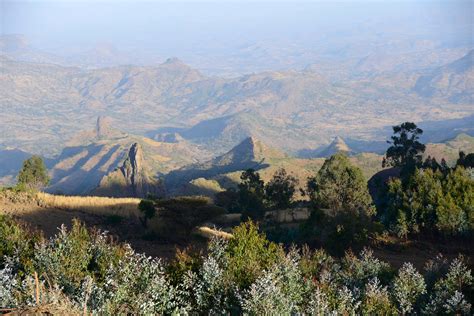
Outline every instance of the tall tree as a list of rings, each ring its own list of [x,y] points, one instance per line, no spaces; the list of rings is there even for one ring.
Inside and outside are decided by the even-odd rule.
[[[411,173],[417,165],[418,167],[422,162],[422,155],[427,147],[418,140],[424,131],[417,127],[416,123],[406,122],[400,125],[393,126],[393,132],[394,134],[388,142],[391,146],[387,150],[385,158],[384,156],[383,167],[390,166],[398,167],[402,168],[402,172],[406,172]]]
[[[21,169],[18,175],[18,186],[25,189],[32,189],[36,190],[40,189],[44,187],[48,184],[50,180],[48,174],[47,169],[41,157],[35,155],[30,158],[24,161]]]
[[[244,217],[247,217],[253,219],[259,219],[263,218],[265,209],[264,208],[264,183],[261,179],[259,173],[252,169],[248,169],[242,173],[241,178],[241,182],[238,186],[239,190],[239,203],[243,209],[242,213]]]
[[[267,200],[276,208],[285,208],[289,207],[292,201],[296,188],[298,181],[294,176],[287,174],[285,169],[281,168],[275,172],[272,179],[265,185],[265,192]]]
[[[372,215],[374,210],[372,204],[372,199],[368,191],[367,182],[361,170],[357,167],[352,165],[346,155],[342,153],[337,153],[326,160],[316,176],[308,181],[307,187],[309,196],[311,200],[317,207],[329,209],[335,213],[343,211],[348,211],[360,214]]]

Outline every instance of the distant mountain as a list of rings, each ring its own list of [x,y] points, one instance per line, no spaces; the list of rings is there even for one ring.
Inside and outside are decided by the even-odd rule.
[[[24,160],[25,160],[31,157],[31,154],[18,149],[8,148],[0,149],[0,186],[6,186],[13,185],[16,181],[16,176],[21,168]]]
[[[240,181],[240,175],[245,170],[251,168],[259,172],[264,181],[269,181],[273,175],[278,169],[282,168],[299,179],[301,188],[305,187],[307,178],[315,175],[324,162],[324,158],[303,159],[289,156],[282,152],[267,145],[254,137],[248,137],[228,152],[206,162],[190,165],[171,172],[165,176],[165,184],[168,194],[202,194],[211,196],[215,193],[226,188],[235,187]],[[365,153],[350,157],[351,162],[362,168],[363,172],[368,177],[381,169],[382,156],[370,153]]]
[[[418,79],[414,87],[415,92],[424,97],[434,97],[446,99],[455,103],[474,103],[474,49],[465,55],[465,56],[446,65],[438,68]]]
[[[444,158],[450,165],[454,165],[459,157],[459,152],[463,151],[466,153],[474,153],[474,137],[466,134],[460,134],[455,137],[443,143],[431,143],[427,144],[426,149],[424,155],[425,158],[429,156],[436,158],[439,161]]]
[[[342,137],[338,136],[334,138],[334,139],[329,145],[319,150],[315,150],[314,157],[329,157],[335,154],[336,153],[341,152],[345,153],[349,155],[353,154],[354,152],[346,143]]]
[[[277,159],[284,159],[286,155],[264,144],[260,141],[252,137],[248,137],[239,144],[226,153],[206,162],[189,165],[179,169],[170,172],[165,178],[165,184],[167,188],[173,188],[197,178],[211,178],[215,176],[251,168],[257,170],[268,167],[270,161]]]
[[[42,63],[62,63],[63,59],[53,54],[42,51],[31,46],[28,39],[24,35],[18,34],[0,34],[0,56],[5,57],[12,60],[29,62]]]
[[[130,148],[126,157],[121,166],[103,177],[97,187],[91,191],[91,195],[104,196],[127,197],[139,197],[143,198],[150,194],[154,196],[164,196],[164,189],[156,178],[152,174],[148,174],[146,169],[143,151],[139,143],[134,143]]]
[[[3,57],[0,66],[0,106],[3,114],[0,118],[0,143],[47,156],[57,155],[64,144],[81,130],[94,128],[93,119],[101,115],[110,116],[127,134],[146,134],[155,139],[174,142],[159,135],[165,133],[174,133],[193,143],[201,145],[217,154],[225,152],[250,134],[274,147],[293,153],[327,144],[336,134],[345,138],[382,141],[387,137],[379,131],[404,121],[446,120],[472,115],[472,102],[463,97],[452,102],[435,95],[428,101],[411,90],[418,73],[409,74],[411,81],[406,81],[405,73],[371,77],[343,77],[331,80],[314,68],[298,71],[293,70],[256,73],[233,78],[207,77],[174,57],[157,66],[122,66],[97,69],[85,69],[41,63],[20,62]],[[457,93],[458,85],[447,87],[450,92]]]
[[[173,143],[158,142],[144,137],[122,133],[108,126],[105,118],[98,118],[96,129],[83,132],[69,142],[70,146],[63,149],[62,153],[55,159],[50,171],[52,181],[47,191],[60,193],[85,195],[93,193],[101,195],[120,196],[144,196],[145,192],[159,193],[158,179],[160,174],[164,174],[170,171],[206,158],[210,154],[187,142]],[[120,186],[121,190],[115,190]]]

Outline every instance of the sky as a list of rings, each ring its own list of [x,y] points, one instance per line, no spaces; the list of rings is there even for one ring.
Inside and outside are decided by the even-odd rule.
[[[73,52],[90,49],[98,44],[106,43],[124,51],[192,59],[192,55],[222,56],[227,57],[247,46],[264,44],[267,49],[275,49],[272,45],[291,49],[293,45],[309,51],[324,46],[325,51],[338,51],[344,43],[361,42],[377,39],[386,41],[418,37],[436,41],[440,45],[452,45],[472,43],[473,15],[472,1],[285,1],[281,0],[239,1],[224,0],[203,2],[198,0],[176,1],[95,1],[91,0],[73,1],[21,1],[1,0],[1,34],[24,34],[34,47],[64,55]]]

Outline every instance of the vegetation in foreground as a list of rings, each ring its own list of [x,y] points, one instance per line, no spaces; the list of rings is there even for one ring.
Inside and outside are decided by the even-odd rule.
[[[440,256],[428,262],[422,272],[407,262],[398,270],[377,259],[366,248],[357,256],[349,252],[340,259],[335,259],[322,250],[313,251],[292,247],[288,249],[267,240],[254,223],[248,221],[235,228],[231,240],[215,238],[208,245],[207,254],[180,251],[173,262],[167,263],[136,253],[127,245],[113,243],[104,233],[88,230],[77,221],[69,232],[63,227],[56,236],[48,240],[5,217],[0,217],[0,304],[8,311],[83,314],[188,314],[273,314],[277,315],[376,314],[392,315],[405,314],[427,314],[470,315],[473,296],[473,277],[462,256],[449,262]]]
[[[203,252],[189,250],[179,252],[174,260],[168,263],[136,253],[127,245],[113,243],[106,234],[88,230],[77,221],[69,232],[64,228],[53,238],[46,240],[5,217],[0,218],[0,304],[19,311],[59,313],[68,312],[104,314],[167,314],[171,313],[222,314],[365,314],[435,314],[470,315],[473,298],[473,279],[467,260],[461,256],[449,262],[440,256],[426,263],[425,270],[417,270],[411,263],[405,263],[397,270],[373,256],[371,251],[363,248],[373,236],[391,234],[401,238],[428,238],[451,240],[458,238],[472,238],[474,229],[474,182],[472,176],[472,154],[462,154],[454,167],[430,158],[422,160],[424,145],[418,142],[422,131],[413,124],[407,123],[394,127],[394,135],[384,163],[392,168],[393,176],[376,184],[377,193],[370,195],[368,184],[361,171],[343,154],[339,153],[327,159],[316,175],[308,180],[303,201],[295,201],[297,179],[281,170],[266,184],[254,170],[243,171],[238,189],[218,193],[214,202],[205,197],[179,197],[170,199],[134,200],[135,213],[137,205],[145,230],[156,229],[163,234],[186,239],[195,227],[226,213],[239,212],[244,222],[223,238],[214,237]],[[267,211],[301,206],[311,209],[311,216],[291,233],[287,227],[273,226],[265,219]],[[304,246],[298,248],[291,243],[324,246],[325,250],[313,251]],[[259,221],[272,238],[266,237],[251,220]],[[31,181],[35,187],[42,182],[30,177],[19,190]],[[48,203],[60,208],[60,202],[50,198]],[[363,249],[358,256],[346,249]],[[285,242],[286,246],[272,242],[276,240]],[[93,212],[94,201],[88,201]]]

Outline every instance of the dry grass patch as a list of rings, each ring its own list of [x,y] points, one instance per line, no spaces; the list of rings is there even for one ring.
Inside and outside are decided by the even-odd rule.
[[[105,215],[103,216],[118,215],[124,217],[128,217],[139,216],[138,205],[141,199],[133,198],[114,198],[90,196],[69,196],[55,195],[39,192],[36,197],[41,206],[66,210],[80,211],[97,215]]]
[[[216,229],[211,228],[206,226],[196,227],[195,234],[196,234],[205,238],[210,239],[214,237],[220,237],[218,238],[228,239],[226,240],[233,238],[233,235],[224,231]]]

